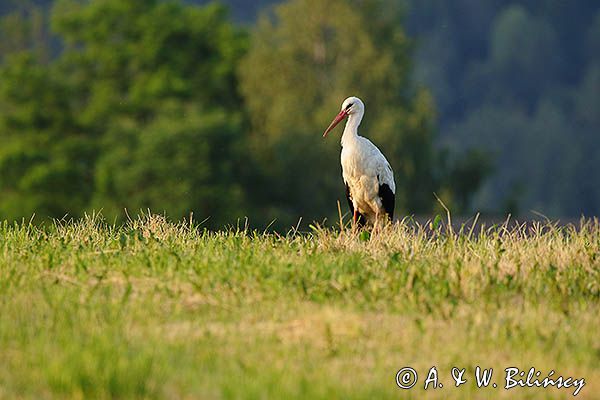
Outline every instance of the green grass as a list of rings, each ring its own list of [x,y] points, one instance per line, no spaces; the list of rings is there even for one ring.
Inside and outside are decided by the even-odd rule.
[[[587,383],[577,398],[600,399],[600,223],[586,220],[576,229],[537,224],[532,230],[499,228],[453,235],[440,226],[434,235],[402,223],[369,236],[316,228],[311,234],[270,235],[236,230],[212,233],[152,216],[140,218],[123,227],[113,227],[95,217],[42,229],[26,224],[0,224],[0,398],[169,398],[250,399],[285,398],[353,399],[446,398],[572,398],[573,389],[502,389],[505,367],[542,370],[542,378],[552,369],[565,376],[584,377]],[[419,382],[412,390],[400,390],[395,384],[395,372],[407,365],[419,371]],[[476,389],[472,377],[475,365],[493,369],[498,388]],[[435,364],[445,388],[422,390],[426,371]],[[468,384],[453,388],[449,370],[454,366],[467,368]]]

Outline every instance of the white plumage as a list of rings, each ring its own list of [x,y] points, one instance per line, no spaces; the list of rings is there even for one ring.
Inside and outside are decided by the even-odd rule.
[[[342,104],[341,111],[334,119],[323,135],[326,136],[339,122],[348,117],[341,141],[342,148],[341,155],[342,175],[346,188],[346,193],[354,221],[362,225],[366,222],[374,223],[379,218],[393,219],[396,188],[392,169],[388,161],[378,148],[368,139],[358,135],[358,127],[364,115],[364,104],[358,97],[348,97]]]

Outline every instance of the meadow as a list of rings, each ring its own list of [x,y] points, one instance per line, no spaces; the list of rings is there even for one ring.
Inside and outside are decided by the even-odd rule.
[[[342,229],[312,227],[310,232],[267,233],[236,227],[214,233],[188,222],[172,223],[159,216],[145,215],[117,227],[96,216],[38,227],[29,223],[0,224],[0,398],[46,399],[61,398],[335,399],[466,398],[573,398],[574,388],[503,388],[504,368],[515,367],[527,371],[534,366],[543,379],[553,369],[559,375],[586,379],[577,399],[600,399],[600,225],[598,220],[583,220],[576,226],[560,227],[549,222],[509,227],[505,225],[453,231],[438,220],[423,227],[404,221],[369,235]],[[400,389],[395,383],[396,371],[409,365],[419,373],[418,383],[410,390]],[[493,380],[499,387],[477,388],[473,376],[476,366],[494,369]],[[444,388],[422,388],[430,367],[435,365]],[[466,383],[455,388],[450,373],[452,367],[465,368]]]

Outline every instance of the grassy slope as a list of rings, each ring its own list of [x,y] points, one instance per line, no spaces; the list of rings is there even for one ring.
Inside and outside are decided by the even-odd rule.
[[[572,389],[475,389],[472,382],[454,389],[449,373],[452,366],[466,367],[469,376],[476,365],[495,368],[497,384],[502,387],[505,366],[536,367],[546,375],[551,368],[564,375],[585,377],[587,384],[577,398],[600,398],[600,224],[587,221],[579,231],[541,227],[526,237],[517,231],[499,233],[499,228],[470,236],[426,235],[401,224],[364,242],[350,234],[319,230],[312,234],[283,237],[237,232],[211,234],[151,218],[137,220],[123,229],[112,228],[92,218],[43,231],[25,225],[0,226],[0,398],[109,398],[396,398],[571,398]],[[420,382],[413,390],[401,391],[393,383],[397,369],[411,365],[420,372]],[[425,392],[422,387],[425,372],[435,364],[445,388]]]

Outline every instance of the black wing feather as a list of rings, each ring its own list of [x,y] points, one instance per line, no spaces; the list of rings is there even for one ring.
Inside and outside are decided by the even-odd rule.
[[[395,206],[395,195],[392,191],[388,184],[379,184],[379,190],[378,194],[382,202],[383,207],[390,221],[393,221],[394,210]]]

